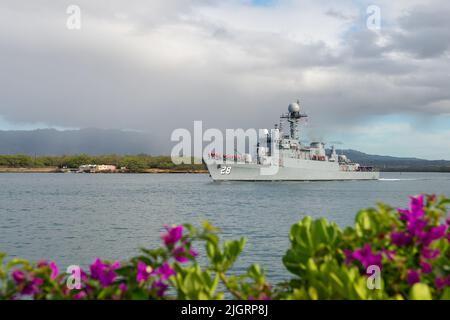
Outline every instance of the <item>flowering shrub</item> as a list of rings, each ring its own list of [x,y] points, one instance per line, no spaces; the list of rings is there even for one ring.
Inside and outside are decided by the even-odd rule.
[[[22,259],[14,259],[5,263],[5,254],[0,255],[0,299],[222,299],[232,297],[239,299],[450,299],[449,230],[450,219],[446,207],[450,200],[442,197],[421,195],[411,198],[408,208],[396,210],[380,203],[377,208],[362,210],[356,216],[355,226],[342,229],[324,219],[313,220],[309,216],[291,227],[290,238],[291,246],[282,259],[285,266],[295,277],[277,285],[268,284],[263,270],[256,264],[251,265],[245,274],[230,276],[230,270],[245,246],[245,239],[220,242],[217,229],[205,222],[201,231],[188,224],[167,226],[161,237],[163,245],[154,250],[142,249],[142,254],[124,262],[96,259],[88,270],[76,270],[71,274],[61,273],[55,262],[40,261],[34,264]],[[197,260],[198,253],[194,248],[194,243],[205,242],[208,263],[203,267]]]
[[[420,195],[411,199],[409,208],[396,210],[380,203],[376,209],[361,210],[356,217],[355,227],[342,230],[337,226],[322,219],[314,221],[307,217],[292,227],[290,237],[292,245],[283,259],[285,266],[299,277],[290,282],[285,290],[290,297],[309,299],[338,299],[342,298],[355,299],[385,299],[389,298],[400,299],[408,298],[415,299],[441,298],[450,299],[449,230],[450,221],[445,206],[450,200],[442,197]],[[373,290],[367,284],[372,272],[367,272],[377,266],[380,271],[380,288]]]

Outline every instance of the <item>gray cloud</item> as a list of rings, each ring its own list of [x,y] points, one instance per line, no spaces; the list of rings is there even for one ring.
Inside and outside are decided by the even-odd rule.
[[[449,53],[450,43],[450,21],[448,18],[450,15],[450,6],[446,3],[442,5],[415,7],[399,18],[400,31],[393,34],[392,44],[393,48],[413,54],[417,58],[431,58],[440,56]]]
[[[325,13],[330,16],[341,20],[350,21],[351,21],[357,18],[354,15],[345,13],[342,11],[338,10],[334,8],[328,8]]]
[[[437,2],[426,7],[412,8],[405,14],[401,13],[378,32],[365,29],[364,19],[345,13],[352,11],[327,8],[326,4],[313,2],[305,4],[305,10],[287,5],[259,8],[243,7],[237,2],[225,5],[212,1],[78,1],[82,11],[82,31],[69,31],[65,27],[67,1],[2,1],[0,15],[0,97],[0,115],[9,121],[44,122],[53,125],[73,127],[127,128],[153,132],[158,139],[168,139],[173,128],[192,127],[192,120],[204,120],[206,127],[270,127],[290,101],[299,97],[311,115],[310,127],[327,135],[358,126],[374,117],[393,114],[425,114],[432,117],[450,113],[448,37],[450,28],[448,20],[449,8]],[[310,21],[311,11],[323,13]],[[298,13],[297,22],[289,18],[293,11]]]

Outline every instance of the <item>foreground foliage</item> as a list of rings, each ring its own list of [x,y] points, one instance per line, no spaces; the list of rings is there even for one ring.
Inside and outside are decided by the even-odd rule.
[[[283,258],[283,265],[293,274],[293,278],[279,284],[271,285],[267,282],[263,268],[254,263],[244,274],[229,273],[244,248],[246,239],[221,242],[216,228],[207,223],[199,230],[188,224],[184,225],[166,226],[165,231],[161,236],[163,243],[162,247],[152,250],[142,249],[142,254],[124,262],[95,260],[88,270],[73,269],[71,274],[61,273],[55,262],[40,261],[34,264],[22,259],[12,259],[9,263],[3,262],[5,255],[0,255],[0,299],[20,299],[24,298],[45,299],[222,299],[232,297],[239,299],[450,299],[450,280],[449,219],[446,206],[450,200],[432,195],[420,195],[412,198],[407,209],[395,209],[380,203],[377,208],[361,210],[356,217],[354,226],[343,229],[325,219],[312,220],[309,216],[292,226],[289,237],[291,244]],[[199,264],[194,244],[204,242],[208,262],[205,267]]]

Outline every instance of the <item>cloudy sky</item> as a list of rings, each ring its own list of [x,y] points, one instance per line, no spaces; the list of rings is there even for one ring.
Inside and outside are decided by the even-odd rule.
[[[200,0],[136,0],[132,1],[106,0],[0,0],[0,130],[29,129],[46,127],[65,128],[118,128],[152,132],[159,141],[169,141],[172,130],[181,127],[192,129],[194,120],[204,120],[204,127],[227,128],[258,128],[271,127],[292,100],[300,99],[303,108],[310,116],[305,139],[344,142],[343,148],[353,148],[369,153],[421,157],[431,159],[450,159],[450,4],[448,0],[418,1],[413,0],[353,1],[236,0],[224,1]],[[77,5],[81,10],[81,30],[67,29],[67,7]],[[375,28],[372,12],[367,13],[368,5],[376,5],[380,10],[380,28]]]

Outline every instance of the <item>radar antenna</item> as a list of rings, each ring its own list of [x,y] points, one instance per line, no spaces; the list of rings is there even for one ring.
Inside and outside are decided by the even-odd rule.
[[[299,140],[299,136],[298,127],[299,123],[302,118],[307,118],[307,114],[299,112],[301,111],[299,99],[297,102],[294,102],[288,105],[288,113],[282,114],[280,117],[280,129],[282,126],[282,122],[284,118],[289,124],[290,128],[290,133],[289,138],[297,140]]]

